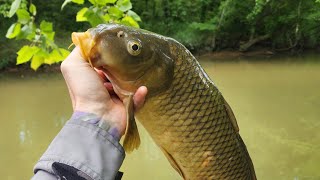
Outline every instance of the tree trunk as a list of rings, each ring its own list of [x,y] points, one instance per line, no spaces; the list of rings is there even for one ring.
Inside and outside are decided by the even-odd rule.
[[[268,34],[261,36],[251,39],[247,42],[241,45],[240,46],[239,50],[242,51],[246,51],[253,45],[258,42],[268,39],[270,36],[271,35]]]

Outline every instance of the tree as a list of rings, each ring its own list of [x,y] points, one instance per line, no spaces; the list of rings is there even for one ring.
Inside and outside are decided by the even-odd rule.
[[[36,70],[43,64],[51,64],[59,62],[65,59],[70,52],[63,48],[58,47],[54,41],[55,32],[53,30],[53,23],[43,20],[41,21],[39,26],[36,22],[37,9],[31,0],[28,2],[25,0],[14,0],[11,5],[9,12],[2,10],[2,14],[3,14],[10,18],[16,15],[17,17],[17,21],[11,25],[6,34],[6,37],[10,39],[19,40],[23,39],[28,41],[29,45],[25,45],[16,53],[18,54],[16,62],[17,65],[31,61],[31,68]],[[99,24],[111,22],[124,24],[130,26],[139,27],[138,21],[141,21],[140,17],[132,10],[132,5],[130,0],[88,0],[92,4],[88,7],[84,7],[77,12],[76,19],[77,22],[89,22],[93,27]],[[61,7],[62,10],[67,4],[71,2],[82,5],[86,2],[83,0],[65,0]]]

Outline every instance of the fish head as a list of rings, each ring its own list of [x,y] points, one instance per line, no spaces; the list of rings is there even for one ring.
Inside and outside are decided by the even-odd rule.
[[[74,44],[80,46],[81,51],[84,58],[91,63],[94,67],[103,71],[114,87],[116,93],[122,95],[133,93],[137,90],[137,88],[143,85],[148,88],[148,96],[157,94],[169,87],[173,78],[173,71],[174,63],[170,55],[170,49],[165,37],[159,35],[145,30],[135,28],[117,24],[101,24],[96,27],[90,29],[86,32],[82,33],[72,33],[72,39]]]

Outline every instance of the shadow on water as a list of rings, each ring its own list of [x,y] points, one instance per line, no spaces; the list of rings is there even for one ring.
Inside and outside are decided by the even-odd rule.
[[[222,92],[232,108],[238,120],[241,134],[247,146],[254,163],[258,179],[262,180],[277,179],[300,180],[313,180],[320,179],[320,134],[318,130],[320,126],[320,62],[320,56],[310,55],[295,57],[278,57],[266,59],[243,58],[224,62],[214,59],[203,59],[201,63],[209,75]],[[0,114],[2,118],[2,127],[0,133],[0,173],[4,179],[24,179],[32,176],[32,167],[47,147],[50,142],[70,116],[72,111],[67,90],[62,76],[58,73],[30,75],[14,75],[10,74],[0,74]],[[169,164],[161,152],[152,141],[143,128],[139,126],[142,138],[142,144],[139,150],[127,155],[121,170],[125,172],[123,179],[180,179],[178,175]]]

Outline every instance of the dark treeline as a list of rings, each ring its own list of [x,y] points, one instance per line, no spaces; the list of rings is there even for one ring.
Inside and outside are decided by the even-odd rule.
[[[133,6],[133,10],[141,16],[142,21],[140,25],[142,28],[175,38],[184,44],[190,49],[194,51],[210,51],[226,49],[231,49],[244,51],[249,50],[255,47],[264,47],[274,50],[303,50],[309,48],[317,48],[320,42],[320,0],[131,0]],[[64,0],[53,0],[49,1],[37,0],[31,0],[37,7],[37,21],[46,20],[53,22],[55,31],[59,34],[67,34],[73,31],[80,31],[85,30],[91,26],[86,22],[79,23],[75,21],[76,12],[82,7],[75,4],[66,6],[61,12],[61,5]],[[9,19],[0,15],[0,42],[6,41],[5,36],[6,31],[15,20],[14,18]],[[3,2],[12,2],[12,0],[0,0]],[[0,8],[6,8],[1,5]]]
[[[316,0],[191,0],[132,0],[134,9],[137,13],[141,15],[143,21],[141,27],[166,35],[171,36],[177,39],[193,50],[217,50],[229,48],[245,51],[254,46],[266,47],[275,50],[299,50],[309,48],[316,48],[320,42],[320,1]]]

